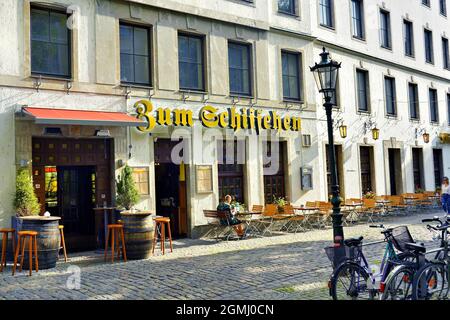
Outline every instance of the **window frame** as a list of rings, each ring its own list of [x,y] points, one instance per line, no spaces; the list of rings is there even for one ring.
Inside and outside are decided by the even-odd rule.
[[[364,0],[350,0],[350,14],[351,22],[352,38],[357,40],[364,41],[366,40],[366,36],[365,15],[365,11],[364,4],[365,4]],[[355,35],[354,21],[355,21],[353,9],[353,2],[358,2],[359,4],[361,18],[360,16],[360,24],[362,36]]]
[[[303,57],[301,52],[292,51],[292,50],[281,49],[280,55],[281,61],[281,81],[282,93],[283,101],[287,102],[291,102],[302,103],[303,101],[303,75],[302,68],[303,64],[302,61],[302,57]],[[284,93],[284,89],[283,80],[284,76],[283,71],[283,56],[284,54],[291,55],[296,57],[297,66],[297,70],[298,88],[299,95],[298,99],[290,97],[286,97]]]
[[[121,77],[122,73],[121,62],[121,57],[120,60],[120,82],[122,86],[140,87],[153,88],[153,56],[152,33],[153,29],[151,25],[138,24],[125,21],[119,20],[119,52],[120,50],[120,25],[128,26],[133,28],[138,27],[136,28],[146,29],[147,31],[148,50],[149,66],[149,84],[139,83],[141,82],[136,82],[122,81]],[[131,55],[135,56],[134,51],[134,47]],[[118,56],[122,55],[121,51]],[[134,34],[134,28],[133,30],[133,36]],[[133,44],[134,42],[134,36],[133,38]]]
[[[447,102],[446,100],[447,106],[447,123],[449,127],[450,125],[450,92],[447,92],[446,94]]]
[[[448,13],[447,6],[447,0],[439,0],[439,9],[440,13],[443,17],[447,17],[447,11]]]
[[[298,0],[288,0],[292,3],[292,7],[293,11],[291,12],[283,10],[280,10],[280,5],[279,7],[280,1],[281,0],[277,0],[277,12],[282,14],[291,16],[296,17],[300,16],[299,15],[298,11],[298,4],[299,6]]]
[[[70,18],[72,14],[67,12],[67,10],[63,8],[39,3],[31,3],[29,12],[30,16],[29,29],[30,34],[29,43],[30,56],[29,60],[30,68],[30,73],[31,77],[37,77],[52,78],[64,80],[73,80],[73,56],[72,58],[73,51],[73,47],[72,40],[73,42],[72,30],[66,27],[67,31],[67,36],[68,62],[68,75],[61,75],[44,72],[37,72],[33,71],[32,56],[32,45],[33,41],[32,36],[32,9],[43,10],[50,12],[48,13],[53,12],[63,14],[66,16],[66,22]]]
[[[425,62],[428,64],[434,65],[435,63],[434,50],[433,31],[427,28],[424,28],[424,46],[425,54],[424,52]],[[431,61],[428,61],[428,53],[427,46],[428,42],[426,41],[428,33],[430,36],[431,41],[430,48],[431,52],[430,53],[431,57]]]
[[[357,113],[362,114],[369,114],[371,113],[370,92],[370,86],[369,71],[365,69],[361,68],[356,68],[355,71],[355,78],[356,86],[355,84],[356,94],[356,99]],[[367,106],[367,110],[364,110],[360,108],[359,94],[360,90],[358,78],[358,73],[364,73],[365,77],[364,76],[365,82],[365,97]]]
[[[380,29],[379,27],[380,33],[380,44],[381,48],[386,49],[392,51],[392,29],[390,11],[387,10],[383,8],[380,8],[379,14],[380,18],[379,22],[380,24]],[[383,19],[383,15],[386,15],[387,19],[388,19],[387,24],[387,37],[388,43],[386,47],[383,43],[384,39],[382,30],[384,30],[381,28]]]
[[[438,90],[434,88],[429,87],[428,90],[429,109],[430,115],[429,119],[431,124],[439,124],[440,117],[439,116],[439,103]],[[433,92],[435,95],[434,104],[432,104],[431,93]],[[437,119],[433,120],[433,115],[432,108],[435,107],[435,114],[436,118]]]
[[[443,62],[443,68],[450,71],[450,46],[449,39],[443,36],[442,35],[441,42],[442,46]],[[444,43],[446,43],[446,48],[444,44]]]
[[[241,41],[230,39],[227,42],[227,52],[228,74],[228,86],[230,98],[231,97],[254,98],[254,91],[253,84],[254,86],[253,53],[253,44],[248,42]],[[230,44],[241,46],[245,46],[249,55],[248,60],[249,66],[248,64],[249,80],[249,93],[243,93],[235,92],[231,90],[230,66],[229,55]]]
[[[408,95],[408,104],[409,120],[412,121],[420,121],[420,109],[419,90],[418,83],[410,81],[407,83]],[[414,118],[411,112],[412,111],[411,106],[411,102],[412,104],[410,93],[411,93],[410,88],[410,86],[414,86],[415,100],[415,104],[414,108],[416,116]]]
[[[403,21],[403,33],[404,51],[404,55],[407,57],[411,58],[415,58],[415,50],[414,31],[414,24],[411,20],[404,18]],[[406,25],[409,25],[411,28],[410,41],[412,42],[410,43],[411,49],[411,54],[408,54],[406,48],[407,50],[406,41]]]
[[[336,24],[335,20],[334,5],[334,0],[318,0],[319,2],[319,24],[320,26],[328,29],[335,30],[336,28],[335,24]],[[322,1],[329,1],[329,8],[330,20],[331,24],[329,25],[326,24],[322,22],[323,18],[322,14],[322,10],[323,4],[322,6]]]
[[[206,37],[204,34],[200,34],[188,32],[182,30],[178,30],[177,35],[177,44],[178,56],[177,60],[178,66],[178,84],[180,92],[191,92],[206,93],[208,92],[206,86],[207,82],[206,78],[207,74],[206,67],[207,60],[206,49]],[[202,82],[201,84],[202,88],[193,88],[181,87],[180,70],[179,66],[180,62],[179,37],[181,36],[195,38],[200,39],[201,43],[201,55],[202,59],[201,63],[202,69]]]
[[[396,78],[390,75],[384,75],[383,82],[384,94],[385,106],[384,108],[386,117],[391,118],[397,118],[398,114],[397,101],[397,97]],[[392,83],[392,88],[393,98],[393,109],[394,113],[390,113],[388,112],[387,103],[388,103],[387,96],[387,91],[386,82],[388,79],[393,82]]]

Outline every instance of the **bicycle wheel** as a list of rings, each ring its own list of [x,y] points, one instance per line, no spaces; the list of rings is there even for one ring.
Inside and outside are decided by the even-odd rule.
[[[336,270],[331,280],[331,286],[330,290],[331,295],[334,300],[368,300],[373,298],[372,293],[368,288],[369,276],[363,267],[351,262],[347,262],[340,265]]]
[[[442,298],[442,294],[444,290],[446,279],[446,274],[445,269],[443,264],[437,263],[428,263],[418,270],[414,278],[412,289],[412,300],[429,300],[438,299]]]
[[[382,300],[412,300],[412,291],[413,279],[415,271],[414,269],[403,265],[395,268],[391,272],[386,280],[384,289],[383,293],[381,297]]]

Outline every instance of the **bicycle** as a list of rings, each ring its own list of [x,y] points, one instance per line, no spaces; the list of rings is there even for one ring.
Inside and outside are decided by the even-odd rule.
[[[414,241],[406,226],[402,226],[394,228],[386,228],[382,225],[372,225],[371,228],[383,228],[381,232],[384,236],[384,240],[370,243],[363,245],[367,246],[386,242],[386,245],[380,269],[381,271],[378,275],[373,273],[362,250],[362,243],[363,237],[344,240],[344,247],[336,248],[332,247],[324,248],[330,260],[335,263],[337,253],[341,257],[342,262],[338,261],[334,267],[336,267],[329,281],[329,294],[335,300],[339,300],[349,298],[354,300],[359,299],[364,299],[373,300],[380,293],[380,287],[377,288],[378,277],[383,283],[394,266],[393,261],[401,261],[415,259],[414,255],[406,250],[405,243],[413,243]],[[401,252],[397,255],[396,249]]]
[[[432,221],[440,223],[436,226],[427,225],[427,228],[441,233],[441,243],[440,248],[433,250],[438,252],[436,258],[426,263],[415,272],[412,288],[412,300],[448,299],[449,290],[450,268],[449,246],[448,235],[448,230],[450,227],[450,218],[447,217],[445,223],[439,219],[431,219],[426,221],[428,222]]]
[[[414,261],[397,261],[392,263],[397,264],[389,274],[385,282],[381,284],[381,289],[382,293],[381,300],[412,300],[412,288],[414,276],[417,271],[429,261],[425,258],[425,254],[429,254],[437,252],[435,259],[437,259],[441,253],[441,248],[429,251],[428,252],[423,244],[406,243],[405,248],[415,256]],[[445,223],[437,217],[434,218],[421,220],[423,223],[428,222],[438,222],[441,224]],[[428,231],[433,231],[431,226],[427,225]]]

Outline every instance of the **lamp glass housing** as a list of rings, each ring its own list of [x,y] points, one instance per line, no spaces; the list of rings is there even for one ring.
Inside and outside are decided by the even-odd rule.
[[[341,125],[339,128],[341,138],[345,139],[347,136],[347,126],[345,125]]]
[[[323,94],[326,101],[331,101],[335,94],[339,70],[341,68],[341,64],[335,61],[330,59],[328,52],[323,47],[323,51],[320,55],[322,59],[320,63],[316,64],[310,68],[313,73],[319,91]]]
[[[374,140],[378,140],[379,138],[379,134],[380,130],[379,129],[375,127],[375,128],[372,129],[372,136]]]

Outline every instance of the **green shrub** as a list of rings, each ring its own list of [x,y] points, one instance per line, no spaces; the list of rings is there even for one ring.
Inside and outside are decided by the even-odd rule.
[[[124,208],[129,211],[134,205],[136,205],[139,200],[139,196],[132,174],[132,170],[127,164],[122,171],[122,173],[118,178],[116,182],[116,191],[117,189],[116,204],[120,207]]]
[[[14,196],[13,203],[15,209],[18,216],[23,216],[38,215],[40,212],[40,205],[34,190],[32,177],[31,174],[27,168],[22,168],[18,170],[16,180],[16,191]]]

